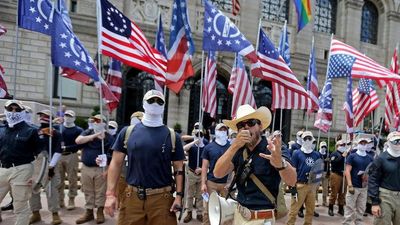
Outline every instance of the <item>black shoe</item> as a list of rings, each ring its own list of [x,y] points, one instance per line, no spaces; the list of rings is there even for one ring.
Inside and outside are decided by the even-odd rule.
[[[298,215],[300,218],[304,218],[304,214],[302,210],[300,210],[298,211]]]
[[[334,216],[333,207],[333,205],[329,205],[328,215],[330,216]]]
[[[314,217],[319,217],[319,213],[318,213],[314,211]]]
[[[13,202],[10,202],[10,203],[2,207],[1,206],[1,211],[6,211],[13,210],[14,209],[13,204]]]
[[[344,206],[339,205],[338,215],[339,214],[343,216],[344,216]]]
[[[366,213],[364,213],[363,216],[366,217],[369,215]]]

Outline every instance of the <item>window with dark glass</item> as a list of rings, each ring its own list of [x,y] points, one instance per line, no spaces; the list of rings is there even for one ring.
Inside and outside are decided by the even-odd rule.
[[[270,20],[275,21],[284,22],[288,20],[288,15],[289,7],[288,0],[262,0],[262,2],[261,15],[263,20]]]
[[[365,0],[364,4],[362,8],[362,12],[361,31],[361,41],[364,42],[373,44],[377,44],[378,23],[378,18],[379,14],[377,8],[371,1]]]
[[[316,0],[315,6],[314,19],[314,30],[316,31],[323,32],[331,34],[331,33],[335,33],[336,27],[337,0]]]
[[[70,8],[70,12],[77,12],[77,0],[71,0]]]
[[[221,10],[226,11],[232,11],[232,0],[211,0],[211,2]]]

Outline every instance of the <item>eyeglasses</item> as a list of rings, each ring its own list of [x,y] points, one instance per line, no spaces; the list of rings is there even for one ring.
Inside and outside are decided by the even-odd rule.
[[[261,124],[260,120],[254,119],[250,119],[248,120],[239,122],[236,126],[238,130],[239,130],[243,128],[247,125],[248,127],[252,127],[256,125],[257,124]]]
[[[196,137],[200,136],[202,138],[204,136],[202,132],[198,133],[195,134]]]
[[[19,107],[14,105],[10,105],[10,106],[4,108],[8,111],[10,112],[14,111],[17,112],[21,112],[24,110]]]
[[[395,145],[400,145],[400,139],[395,140],[389,142],[392,144]]]
[[[303,141],[311,141],[314,139],[310,136],[307,136],[303,138]]]
[[[160,98],[154,97],[155,98],[151,98],[147,100],[148,105],[149,104],[152,104],[156,102],[157,104],[161,106],[164,105],[164,101]]]

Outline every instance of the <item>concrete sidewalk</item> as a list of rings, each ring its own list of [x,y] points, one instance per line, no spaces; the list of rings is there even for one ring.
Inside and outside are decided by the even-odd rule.
[[[83,193],[79,190],[79,194],[76,200],[76,205],[78,206],[75,210],[69,211],[63,208],[60,212],[60,215],[65,225],[71,225],[75,224],[75,220],[79,218],[83,214],[84,210],[84,198]],[[327,214],[328,208],[321,206],[316,207],[316,211],[321,215],[317,218],[314,217],[313,222],[314,225],[334,225],[341,224],[343,217],[336,215],[337,209],[335,207],[335,215],[336,216],[332,217]],[[13,213],[9,211],[2,212],[3,223],[2,221],[1,225],[14,225],[15,219]],[[46,210],[41,210],[42,222],[35,224],[40,225],[44,225],[51,224],[51,214]],[[112,225],[116,224],[116,218],[112,218],[107,216],[104,225]],[[364,217],[364,225],[372,225],[373,218],[369,215],[368,217]],[[47,209],[47,202],[44,194],[42,194],[42,202],[44,209]],[[287,219],[288,218],[283,218],[277,222],[277,225],[284,225]],[[200,225],[201,223],[194,219],[189,223],[186,224],[195,225]],[[10,199],[7,196],[1,204],[3,205],[8,203]],[[288,194],[285,195],[287,205],[289,206],[290,199]],[[303,219],[298,217],[296,224],[303,224]],[[85,224],[96,224],[95,220]],[[182,225],[185,223],[181,222],[180,225]],[[182,218],[183,219],[185,215],[183,215]]]

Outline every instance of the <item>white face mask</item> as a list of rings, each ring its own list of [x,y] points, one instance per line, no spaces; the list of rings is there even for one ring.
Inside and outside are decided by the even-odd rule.
[[[346,147],[344,146],[339,146],[337,150],[342,153],[346,151]]]
[[[117,130],[118,129],[108,129],[108,133],[113,136],[116,134]]]
[[[93,123],[93,129],[95,133],[99,133],[104,131],[105,129],[105,124],[103,123]]]
[[[74,123],[75,119],[74,117],[73,117],[64,117],[64,126],[67,127],[72,127],[76,125]]]
[[[388,146],[387,150],[390,155],[394,157],[400,157],[400,145],[394,145],[388,141]]]
[[[326,154],[326,147],[321,147],[319,152],[324,155]]]
[[[25,111],[19,112],[10,112],[5,110],[4,113],[6,117],[7,122],[9,127],[12,127],[17,124],[24,121],[25,119]]]
[[[303,152],[307,153],[311,153],[313,150],[313,141],[311,140],[306,140],[308,141],[303,141],[303,143],[301,149]]]
[[[162,115],[164,112],[164,105],[160,105],[156,103],[150,104],[146,103],[148,102],[146,101],[143,102],[143,106],[145,113],[145,114],[154,115]]]
[[[163,119],[164,105],[161,105],[161,106],[156,103],[150,104],[147,103],[147,101],[143,101],[143,106],[145,113],[144,113],[142,121],[143,125],[150,127],[159,127],[163,125]]]
[[[88,121],[88,129],[93,129],[93,123],[89,123]]]
[[[215,139],[216,143],[222,146],[224,146],[227,142],[228,138],[227,133],[228,132],[224,131],[215,130]]]
[[[130,125],[135,125],[139,123],[140,123],[140,121],[137,117],[133,117],[130,122]]]
[[[369,146],[365,145],[358,144],[357,146],[357,150],[359,150],[363,152],[364,152],[369,148],[367,147]]]

